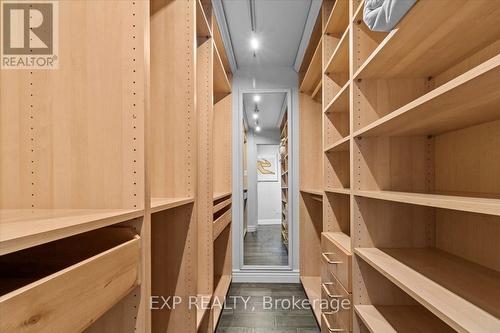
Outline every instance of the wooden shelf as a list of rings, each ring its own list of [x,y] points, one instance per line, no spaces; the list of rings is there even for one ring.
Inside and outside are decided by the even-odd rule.
[[[130,220],[143,216],[144,212],[142,209],[37,209],[33,210],[25,209],[0,209],[0,255],[6,254],[67,237],[111,225]]]
[[[455,331],[431,313],[420,306],[398,305],[392,306],[376,305],[378,306],[368,305],[355,305],[354,308],[356,313],[371,333],[377,333],[381,332],[388,333],[414,333],[417,328],[419,332],[433,332],[437,333],[446,332],[450,333]]]
[[[228,199],[223,201],[214,206],[213,211],[214,214],[223,209],[232,203],[232,198],[230,198]]]
[[[469,197],[451,196],[445,195],[418,193],[387,191],[375,191],[357,190],[352,193],[357,196],[396,202],[407,203],[417,205],[454,210],[477,213],[500,216],[500,199],[496,199]]]
[[[442,251],[434,249],[418,249],[414,248],[396,249],[356,248],[355,253],[375,269],[457,331],[464,332],[498,332],[500,328],[500,273]]]
[[[334,97],[326,107],[324,111],[326,113],[331,113],[331,112],[335,113],[339,112],[340,113],[345,113],[349,112],[349,91],[350,81],[348,81]]]
[[[334,36],[340,37],[347,28],[349,21],[349,0],[336,0],[329,17],[325,26],[324,33]]]
[[[500,35],[500,27],[497,19],[500,14],[500,7],[493,1],[484,1],[462,2],[458,3],[454,0],[422,0],[417,2],[403,19],[396,29],[390,32],[359,69],[353,77],[358,78],[421,77],[433,77],[439,74],[452,65],[469,56],[489,43],[496,41]],[[482,22],[477,21],[479,16]]]
[[[320,306],[321,292],[321,277],[317,276],[301,276],[300,279],[306,294],[310,302],[311,306],[316,305],[316,307],[313,307],[313,312],[316,319],[319,325],[321,322],[321,310]]]
[[[224,97],[231,93],[231,84],[229,80],[222,61],[219,52],[215,43],[213,43],[214,55],[213,85],[214,93],[214,104],[215,104]]]
[[[151,213],[155,213],[161,211],[170,209],[182,206],[188,204],[189,204],[194,202],[194,198],[151,198]]]
[[[318,196],[323,196],[323,191],[319,190],[311,189],[301,189],[300,191],[304,193],[313,195]]]
[[[223,40],[217,20],[218,19],[214,19],[213,22],[213,38],[221,59],[222,63],[229,78],[232,76],[230,64],[224,45]]]
[[[351,194],[351,189],[349,188],[337,188],[327,187],[326,189],[325,187],[325,192],[335,193],[339,194],[343,194],[347,195]]]
[[[345,74],[347,78],[349,74],[349,29],[347,29],[342,36],[340,41],[329,60],[326,66],[325,70],[325,74],[332,76],[332,74],[340,73]]]
[[[223,275],[220,279],[218,284],[214,292],[214,299],[219,299],[219,304],[223,304],[225,298],[230,286],[232,278],[231,275]],[[213,310],[214,316],[213,321],[213,325],[214,329],[216,328],[219,320],[222,313],[222,309],[220,307],[216,306]]]
[[[350,136],[346,136],[348,137],[343,138],[340,140],[329,146],[325,148],[324,152],[327,153],[332,152],[349,151]]]
[[[315,100],[319,102],[321,102],[322,98],[322,80],[320,80],[316,87],[313,91],[311,95],[311,97]]]
[[[231,209],[229,209],[221,215],[218,219],[213,222],[213,241],[215,241],[224,230],[231,225],[232,219],[232,213]]]
[[[344,249],[346,253],[351,254],[352,254],[351,245],[351,240],[350,236],[342,232],[323,232],[324,235],[330,240],[335,243],[339,246]]]
[[[226,197],[231,195],[233,193],[231,192],[222,192],[220,193],[214,193],[213,196],[213,200],[215,201]]]
[[[385,116],[356,132],[354,136],[363,136],[386,135],[390,136],[403,135],[434,135],[486,122],[500,118],[500,110],[498,106],[500,102],[500,92],[497,88],[500,84],[500,55],[497,55],[484,63],[474,68]]]
[[[321,68],[322,66],[321,58],[322,48],[322,38],[318,44],[316,48],[308,68],[306,72],[302,82],[300,86],[300,91],[312,95],[313,92],[318,85],[321,80],[321,76],[322,72]]]
[[[212,36],[211,29],[201,3],[200,0],[196,0],[196,29],[197,37],[205,38],[209,38]]]

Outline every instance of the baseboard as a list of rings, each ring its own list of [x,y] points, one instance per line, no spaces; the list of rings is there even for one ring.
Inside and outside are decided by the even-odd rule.
[[[253,232],[257,231],[257,226],[253,225],[248,225],[247,228],[247,232]]]
[[[259,225],[272,225],[281,224],[281,220],[279,219],[259,219],[258,222]]]
[[[233,270],[233,275],[232,282],[237,283],[300,283],[299,271],[268,272],[243,271],[239,270]]]

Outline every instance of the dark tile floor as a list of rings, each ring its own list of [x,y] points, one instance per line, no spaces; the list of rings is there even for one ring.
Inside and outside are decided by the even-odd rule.
[[[247,232],[244,241],[244,265],[288,265],[288,255],[286,247],[283,244],[281,238],[281,225],[259,225],[256,232]]]
[[[302,300],[307,298],[300,284],[233,283],[228,293],[228,307],[224,309],[220,319],[216,333],[319,333],[320,331],[314,318],[312,311],[306,308],[292,308],[287,301]],[[233,302],[231,296],[237,296]],[[277,304],[277,306],[271,306],[271,304]]]

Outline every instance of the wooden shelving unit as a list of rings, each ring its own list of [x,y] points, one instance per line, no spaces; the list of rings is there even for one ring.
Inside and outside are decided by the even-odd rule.
[[[497,296],[500,285],[500,273],[496,271],[463,259],[440,250],[432,249],[395,249],[359,248],[354,251],[358,256],[436,315],[457,331],[466,332],[478,331],[487,332],[500,325],[499,301]]]
[[[313,290],[322,282],[322,298],[328,298],[332,288],[343,298],[350,298],[353,311],[321,315],[321,328],[361,332],[414,332],[416,327],[425,332],[469,331],[494,332],[500,329],[498,296],[500,267],[496,257],[499,251],[500,161],[498,146],[500,142],[499,82],[500,48],[499,7],[489,1],[418,1],[393,30],[387,33],[370,31],[362,20],[364,0],[342,1],[323,1],[318,23],[323,34],[314,32],[308,50],[322,46],[322,66],[321,99],[311,99],[311,91],[303,89],[300,96],[301,146],[301,204],[300,209],[301,243],[301,277],[313,277],[303,283],[306,290]],[[309,67],[312,57],[305,56],[301,69]],[[320,179],[312,176],[319,171],[324,176]],[[320,204],[323,212],[322,216],[316,213]],[[322,138],[316,137],[322,127]],[[346,272],[353,272],[347,281]],[[321,236],[322,246],[317,245]]]
[[[145,148],[146,85],[148,74],[144,56],[147,43],[145,39],[149,9],[148,2],[117,1],[95,2],[90,9],[82,2],[59,2],[59,27],[59,68],[55,70],[2,70],[0,77],[0,106],[2,117],[0,124],[0,318],[0,331],[9,332],[21,330],[63,332],[89,331],[110,332],[106,327],[120,327],[121,331],[148,330],[148,264],[142,260],[149,255],[149,234],[145,187]]]
[[[194,294],[211,302],[227,293],[231,278],[231,73],[218,27],[212,14],[210,1],[132,1],[110,0],[93,2],[91,6],[83,2],[65,1],[59,3],[60,16],[59,49],[60,67],[56,70],[1,71],[0,81],[2,120],[0,124],[0,271],[0,331],[103,332],[213,332],[221,311],[190,308],[187,299]],[[156,309],[152,297],[182,296],[185,301],[174,309]]]
[[[288,251],[288,230],[289,232],[288,223],[288,208],[289,186],[288,188],[289,180],[288,172],[289,158],[288,150],[289,144],[289,139],[288,132],[289,134],[288,123],[288,109],[283,114],[280,126],[280,146],[280,150],[281,176],[281,183],[282,189],[281,193],[282,199],[282,209],[281,220],[282,218],[281,228],[282,242]]]

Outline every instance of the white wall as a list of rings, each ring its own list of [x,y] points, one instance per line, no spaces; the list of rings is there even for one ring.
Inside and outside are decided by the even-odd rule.
[[[278,176],[277,181],[272,182],[264,181],[258,181],[257,187],[258,197],[258,224],[281,224],[281,165],[278,158],[279,150],[279,146],[278,142],[273,142],[277,144],[257,144],[257,158],[260,156],[272,155],[277,157],[277,174]]]
[[[240,68],[234,73],[233,80],[233,189],[234,196],[233,201],[233,281],[238,282],[250,281],[271,282],[298,282],[298,268],[299,264],[298,251],[298,130],[298,74],[290,67],[261,67],[257,68]],[[243,197],[242,193],[243,179],[241,171],[243,167],[242,163],[243,159],[241,134],[243,130],[241,123],[242,115],[240,108],[240,93],[244,90],[251,90],[254,89],[291,89],[291,107],[289,113],[289,135],[290,139],[289,158],[289,201],[294,209],[289,212],[290,230],[290,247],[289,255],[291,262],[291,271],[275,270],[270,269],[255,271],[241,271],[242,263],[241,259],[243,248],[241,234],[243,215]],[[250,220],[257,221],[257,186],[248,185],[248,208]],[[255,163],[252,169],[249,164],[248,173],[249,178],[256,174]],[[256,143],[250,132],[247,141]],[[251,201],[256,203],[252,206]]]

